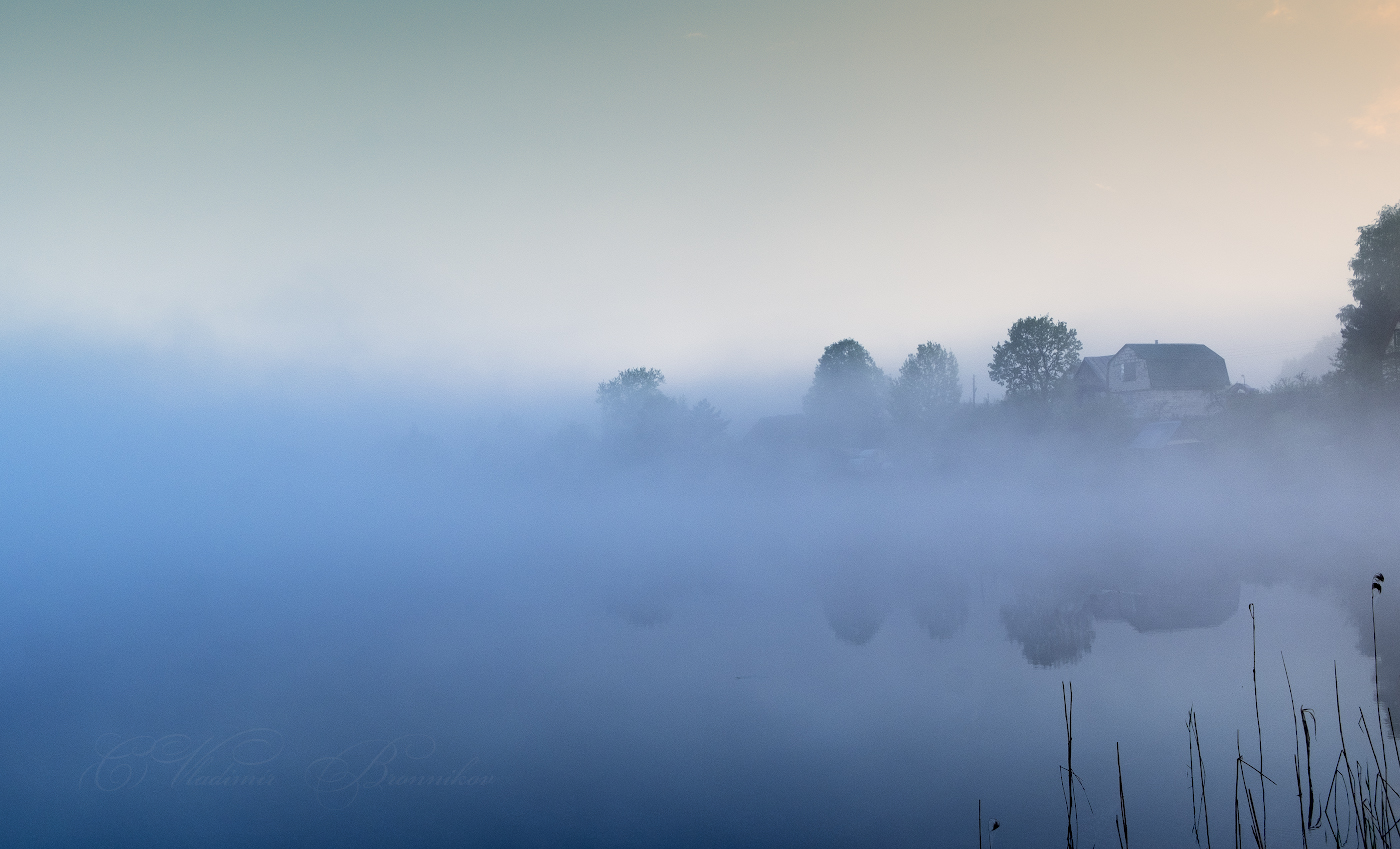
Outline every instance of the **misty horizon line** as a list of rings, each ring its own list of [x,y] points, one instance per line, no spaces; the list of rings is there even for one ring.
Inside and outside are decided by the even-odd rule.
[[[427,364],[407,358],[379,365],[293,356],[250,356],[194,344],[154,344],[44,332],[19,332],[0,337],[0,374],[52,369],[57,377],[66,373],[100,376],[134,391],[148,390],[153,382],[178,390],[185,382],[209,389],[239,391],[319,389],[357,394],[364,391],[400,394],[405,398],[471,402],[556,400],[591,401],[598,384],[629,368],[657,368],[667,375],[667,386],[687,394],[732,388],[742,394],[762,392],[800,396],[810,381],[820,347],[807,364],[781,364],[771,368],[747,359],[744,367],[729,365],[695,367],[651,357],[616,358],[616,367],[609,371],[574,369],[568,372],[534,368],[481,371],[437,361]],[[1340,332],[1334,331],[1310,342],[1292,341],[1268,347],[1273,353],[1285,353],[1272,377],[1248,379],[1248,385],[1265,389],[1278,379],[1296,376],[1298,363],[1316,357],[1317,351],[1340,342]],[[1005,391],[986,375],[986,364],[947,344],[939,343],[956,355],[965,374],[964,395],[970,394],[971,378],[976,376],[979,402],[987,392],[995,400]],[[1260,348],[1205,344],[1228,360],[1232,381],[1246,382],[1229,357]],[[1149,342],[1122,342],[1109,351],[1087,346],[1085,356],[1109,356],[1124,346]],[[1309,377],[1319,377],[1325,370],[1304,366]],[[865,342],[849,333],[840,338]],[[1168,344],[1188,344],[1167,336]],[[885,346],[867,345],[874,353]],[[984,346],[989,355],[995,343]]]

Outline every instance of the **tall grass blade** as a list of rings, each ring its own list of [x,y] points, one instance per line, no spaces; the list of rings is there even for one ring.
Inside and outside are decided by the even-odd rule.
[[[1118,831],[1120,849],[1129,849],[1129,841],[1124,788],[1123,784],[1121,764],[1121,747],[1116,742],[1115,749],[1117,759],[1121,825],[1118,821],[1114,822]]]
[[[1199,847],[1201,843],[1201,826],[1204,821],[1205,839],[1205,849],[1211,849],[1208,810],[1206,799],[1206,782],[1203,758],[1201,754],[1198,723],[1194,708],[1188,711],[1187,727],[1188,733],[1188,763],[1191,771],[1193,814],[1193,834]],[[1200,797],[1198,808],[1196,792],[1196,775],[1199,771],[1200,785]]]
[[[1248,607],[1251,619],[1252,649],[1252,673],[1259,752],[1259,759],[1258,770],[1262,777],[1265,769],[1262,740],[1262,723],[1260,718],[1257,677],[1257,626],[1254,606],[1252,602]],[[1260,789],[1260,806],[1262,818],[1262,836],[1266,840],[1267,830],[1267,815],[1266,794],[1264,785],[1261,780]],[[1259,842],[1260,849],[1265,849],[1266,843]],[[1262,838],[1256,837],[1257,842]],[[1251,802],[1251,816],[1253,811]]]
[[[1300,822],[1300,827],[1304,849],[1308,849],[1309,844],[1308,827],[1308,815],[1303,803],[1303,788],[1302,765],[1301,738],[1299,726],[1299,716],[1284,655],[1281,651],[1281,660],[1284,671],[1290,699],[1291,716],[1293,720],[1295,735],[1295,755],[1294,760]]]

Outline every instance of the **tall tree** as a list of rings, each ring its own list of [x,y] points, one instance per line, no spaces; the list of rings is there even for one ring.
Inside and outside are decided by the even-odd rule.
[[[844,339],[826,347],[815,369],[813,382],[803,401],[804,410],[819,428],[841,441],[848,443],[865,442],[876,438],[881,424],[889,381],[865,348],[854,339]]]
[[[896,419],[908,423],[930,423],[960,402],[962,390],[958,375],[958,363],[956,357],[937,343],[929,342],[918,346],[915,352],[907,357],[891,390],[891,412]]]
[[[1397,325],[1400,321],[1400,203],[1383,208],[1374,224],[1359,228],[1356,256],[1349,262],[1352,275],[1350,286],[1355,302],[1342,308],[1338,315],[1342,323],[1343,342],[1337,356],[1337,365],[1343,374],[1364,384],[1379,385],[1387,376],[1387,353],[1395,338]]]
[[[1007,341],[995,345],[993,361],[988,366],[990,377],[1005,388],[1009,397],[1031,397],[1047,401],[1058,384],[1079,362],[1079,353],[1082,347],[1075,330],[1068,328],[1065,322],[1057,322],[1046,316],[1021,318],[1010,327]]]

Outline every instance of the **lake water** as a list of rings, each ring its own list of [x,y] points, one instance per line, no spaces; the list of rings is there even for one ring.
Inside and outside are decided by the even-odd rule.
[[[1286,658],[1296,704],[1317,711],[1314,772],[1325,787],[1337,752],[1337,699],[1350,746],[1359,751],[1358,708],[1375,715],[1368,587],[1393,543],[1394,503],[1386,489],[1343,475],[1279,481],[1189,466],[1115,476],[761,481],[637,472],[595,478],[405,456],[398,445],[365,449],[189,437],[185,427],[134,437],[8,444],[4,593],[0,597],[0,665],[6,684],[4,845],[209,846],[557,845],[973,846],[980,805],[1000,847],[1064,845],[1062,684],[1072,684],[1080,844],[1115,845],[1118,745],[1132,846],[1182,846],[1194,840],[1186,714],[1198,712],[1214,845],[1232,841],[1236,746],[1258,763],[1250,629],[1255,626],[1269,840],[1299,846],[1294,727],[1282,662]],[[1376,596],[1382,661],[1400,636],[1391,595]]]

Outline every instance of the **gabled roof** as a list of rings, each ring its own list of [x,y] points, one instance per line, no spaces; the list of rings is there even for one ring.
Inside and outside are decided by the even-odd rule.
[[[1164,344],[1126,344],[1115,357],[1129,351],[1147,363],[1148,380],[1152,389],[1191,389],[1220,390],[1230,386],[1226,364],[1223,358],[1203,344]]]
[[[1103,391],[1107,389],[1108,382],[1109,366],[1112,356],[1085,357],[1074,374],[1075,383],[1085,389],[1091,389]]]

